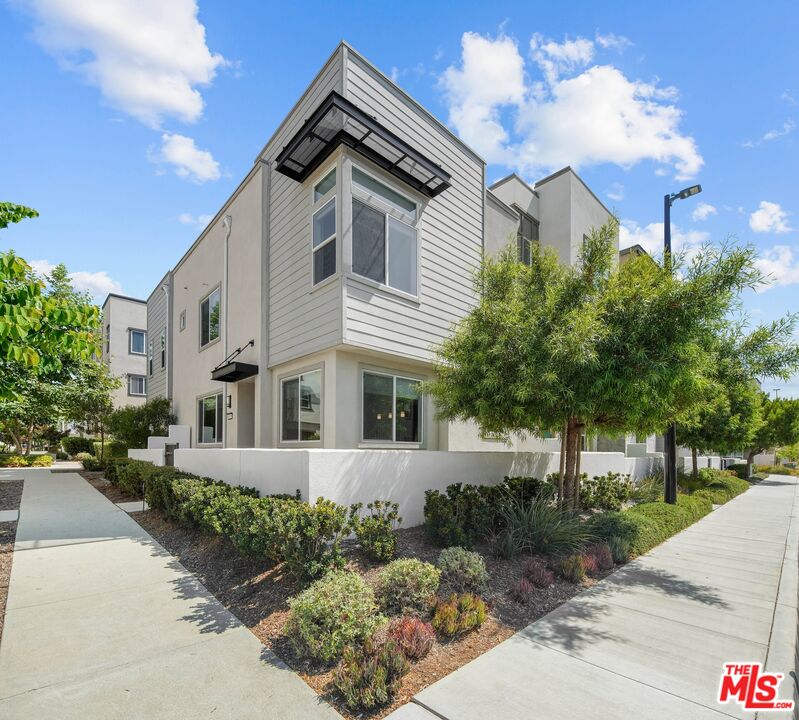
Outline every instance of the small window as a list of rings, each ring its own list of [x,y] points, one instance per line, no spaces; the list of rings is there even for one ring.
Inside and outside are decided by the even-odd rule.
[[[390,207],[408,215],[411,220],[416,220],[417,207],[415,202],[411,201],[392,189],[368,175],[356,167],[352,168],[352,180],[354,184],[360,187],[363,191],[385,203]]]
[[[201,321],[200,336],[200,345],[203,347],[218,339],[220,334],[220,303],[221,293],[219,288],[217,288],[201,301],[200,308],[200,317]]]
[[[336,186],[336,169],[334,168],[327,176],[314,186],[314,202],[316,202],[322,198]]]
[[[284,379],[281,382],[281,442],[316,442],[321,440],[321,386],[322,376],[321,369]]]
[[[216,444],[222,442],[223,414],[223,395],[221,393],[201,398],[198,402],[198,436],[200,444]]]
[[[532,217],[525,213],[520,211],[520,222],[518,236],[518,253],[519,261],[526,265],[530,265],[532,260],[532,244],[539,242],[539,225]]]
[[[336,198],[334,197],[313,214],[313,284],[317,284],[334,274],[336,270]]]
[[[148,372],[149,376],[153,376],[153,351],[152,340],[148,344]]]
[[[131,329],[129,332],[129,352],[133,354],[145,354],[146,342],[146,331]]]
[[[128,394],[132,396],[142,396],[146,395],[146,377],[139,375],[128,375]]]
[[[363,372],[363,441],[409,443],[420,443],[422,435],[420,380],[369,372]]]
[[[160,342],[161,368],[165,368],[166,364],[166,331],[165,329],[161,331]]]
[[[179,331],[181,331],[185,330],[186,324],[186,311],[184,310],[180,312],[179,319]]]
[[[110,354],[111,327],[109,323],[106,327],[106,355]]]

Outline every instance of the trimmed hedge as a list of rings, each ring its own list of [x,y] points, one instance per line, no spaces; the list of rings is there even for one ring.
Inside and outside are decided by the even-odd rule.
[[[608,541],[613,538],[629,543],[630,553],[634,556],[645,553],[708,514],[712,509],[711,499],[698,494],[690,495],[679,495],[675,505],[662,502],[643,503],[632,507],[624,511],[610,511],[593,516],[586,525],[593,536]]]
[[[127,458],[128,445],[122,441],[116,440],[106,440],[105,443],[98,441],[93,442],[93,454],[98,458],[102,457],[104,461],[123,458]]]
[[[750,485],[747,481],[738,477],[721,475],[702,488],[693,493],[693,497],[700,496],[710,499],[713,504],[723,504],[749,489]]]
[[[61,439],[61,446],[67,454],[74,457],[79,453],[86,453],[94,455],[94,439],[78,436],[68,436]]]

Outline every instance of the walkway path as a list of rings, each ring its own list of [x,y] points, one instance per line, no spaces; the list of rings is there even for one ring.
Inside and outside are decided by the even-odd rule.
[[[25,476],[4,632],[0,649],[0,716],[5,720],[90,720],[273,719],[316,718],[332,720],[340,717],[267,649],[188,572],[127,515],[76,474],[55,474],[45,470],[2,471],[3,476]]]
[[[755,717],[733,705],[715,703],[724,661],[765,661],[768,669],[786,674],[794,670],[797,629],[797,540],[799,536],[799,485],[794,477],[772,476],[680,534],[620,570],[487,653],[421,692],[409,703],[390,715],[388,720],[484,720],[539,719],[552,720],[604,720],[622,718],[657,720],[722,720],[727,717]],[[793,679],[786,676],[780,695],[791,699]],[[792,716],[785,712],[767,712],[759,717],[778,720]]]

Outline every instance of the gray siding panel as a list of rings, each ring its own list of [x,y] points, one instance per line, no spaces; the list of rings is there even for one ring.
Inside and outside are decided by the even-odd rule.
[[[157,397],[166,397],[167,389],[167,367],[161,367],[161,360],[160,345],[162,333],[166,332],[167,327],[168,299],[162,288],[166,278],[160,282],[147,300],[147,310],[148,352],[152,346],[153,374],[148,374],[147,383],[147,399],[151,400]],[[149,370],[149,357],[148,353],[148,372]]]

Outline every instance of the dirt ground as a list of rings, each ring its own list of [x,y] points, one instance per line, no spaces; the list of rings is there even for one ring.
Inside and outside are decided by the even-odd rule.
[[[0,640],[2,636],[6,603],[13,557],[13,551],[16,532],[17,522],[1,522],[0,527]],[[19,509],[23,486],[23,480],[0,480],[0,510],[10,510]]]
[[[320,695],[329,701],[347,718],[382,718],[424,688],[482,654],[597,581],[590,578],[581,586],[558,579],[549,589],[536,590],[528,604],[519,604],[510,597],[509,590],[521,575],[522,560],[507,561],[494,558],[483,548],[475,548],[483,553],[491,577],[490,590],[484,597],[489,607],[489,618],[479,630],[453,640],[443,641],[437,639],[430,653],[420,661],[413,663],[410,672],[404,677],[401,690],[392,704],[372,713],[354,715],[348,711],[332,687],[333,666],[317,664],[297,657],[283,633],[283,628],[288,616],[287,599],[299,591],[300,587],[276,565],[268,561],[242,557],[227,539],[180,527],[164,518],[157,509],[131,516],[205,585],[210,592],[264,643],[291,667]],[[428,542],[421,527],[399,530],[397,555],[435,562],[441,550]],[[355,548],[345,550],[349,569],[359,572],[369,581],[374,579],[381,568],[367,559]]]

